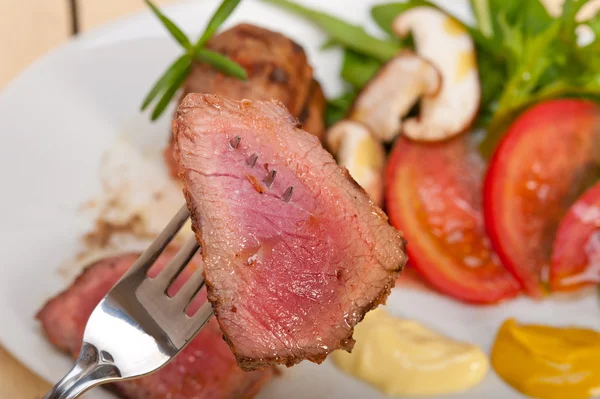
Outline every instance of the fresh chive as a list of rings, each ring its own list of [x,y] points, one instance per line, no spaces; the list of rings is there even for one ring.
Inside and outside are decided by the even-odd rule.
[[[160,11],[156,5],[150,0],[144,0],[170,33],[186,50],[161,76],[151,89],[144,99],[141,108],[142,112],[155,100],[158,95],[162,95],[151,116],[152,121],[158,119],[188,75],[191,69],[192,63],[196,60],[207,63],[223,73],[243,80],[247,78],[245,70],[237,63],[223,55],[203,48],[204,44],[213,36],[216,31],[233,11],[241,0],[224,0],[211,18],[204,32],[194,47],[180,28]]]
[[[320,50],[327,50],[341,46],[340,45],[340,44],[337,40],[329,38],[330,39],[325,40],[320,46]]]
[[[157,120],[169,104],[187,76],[191,68],[191,64],[188,67],[179,72],[179,74],[175,76],[171,84],[165,91],[163,95],[156,106],[151,116],[152,121]]]
[[[195,52],[195,58],[212,66],[227,75],[235,77],[241,80],[247,80],[247,74],[243,67],[238,64],[227,57],[217,52],[216,52],[202,48]]]
[[[369,35],[362,27],[351,24],[328,14],[310,9],[288,0],[262,0],[268,3],[284,8],[311,21],[317,25],[333,39],[339,42],[345,47],[365,55],[370,56],[384,62],[390,59],[399,52],[400,46],[397,41],[383,40]]]
[[[180,73],[191,65],[192,61],[192,57],[186,53],[180,57],[172,64],[155,84],[145,98],[141,107],[142,111],[146,109],[155,98],[159,94],[165,91],[171,85],[174,80]]]
[[[150,7],[154,14],[158,17],[165,27],[171,34],[175,40],[179,43],[185,48],[189,50],[192,48],[191,43],[183,31],[172,21],[159,10],[157,6],[153,4],[151,0],[144,0],[149,7]]]
[[[196,44],[196,49],[201,48],[214,34],[223,23],[235,9],[241,0],[224,0],[216,11],[213,15],[208,24],[204,32]]]
[[[359,54],[347,49],[344,52],[344,57],[340,74],[342,78],[356,89],[359,90],[363,88],[368,82],[378,71],[381,68],[382,64],[379,60]]]

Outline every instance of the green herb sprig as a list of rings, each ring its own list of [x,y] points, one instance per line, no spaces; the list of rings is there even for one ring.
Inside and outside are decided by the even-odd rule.
[[[224,0],[211,18],[200,38],[193,44],[185,34],[175,23],[162,13],[158,7],[149,0],[144,0],[156,16],[160,20],[171,35],[184,48],[184,54],[175,60],[161,76],[150,90],[142,102],[141,108],[142,112],[158,98],[150,119],[154,121],[159,118],[169,104],[191,70],[193,62],[203,62],[212,66],[225,74],[243,80],[247,78],[246,71],[238,64],[222,54],[204,48],[206,43],[235,9],[241,0]]]
[[[354,51],[374,58],[384,62],[388,60],[396,54],[399,49],[399,45],[397,41],[393,40],[380,39],[367,34],[363,28],[327,14],[300,5],[292,1],[286,0],[262,0],[268,3],[276,5],[307,19],[311,21],[317,25],[334,40],[345,47]]]

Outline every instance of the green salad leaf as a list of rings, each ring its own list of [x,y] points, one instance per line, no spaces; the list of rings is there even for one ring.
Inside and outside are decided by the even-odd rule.
[[[522,15],[524,15],[524,29],[527,35],[536,35],[544,31],[553,23],[553,19],[549,14],[547,10],[540,0],[530,0],[522,3]]]
[[[488,37],[494,37],[494,29],[490,6],[490,0],[470,0],[471,7],[473,11],[477,21],[477,25],[483,36]]]
[[[358,53],[375,58],[383,62],[387,61],[395,55],[400,48],[400,44],[394,40],[386,40],[377,38],[370,35],[361,27],[344,21],[338,18],[319,11],[313,10],[288,0],[263,0],[263,1],[283,8],[293,13],[303,17],[314,23],[322,29],[326,34],[346,48],[350,49]]]
[[[342,119],[346,116],[356,97],[357,93],[351,90],[335,98],[328,101],[325,116],[327,126],[331,126]]]
[[[493,106],[493,115],[487,127],[487,134],[481,145],[482,154],[487,157],[491,155],[509,123],[528,106],[547,99],[569,96],[598,98],[600,94],[600,62],[598,54],[600,40],[596,40],[584,47],[578,46],[576,30],[577,26],[576,15],[584,2],[580,0],[565,0],[563,15],[558,18],[551,18],[539,0],[533,0],[524,5],[522,12],[500,7],[507,3],[495,0],[498,4],[496,19],[506,58],[505,67],[505,83],[498,92],[497,99],[487,98],[488,104],[484,103],[484,107]],[[479,64],[482,80],[487,67],[486,64]],[[592,25],[597,23],[595,18],[588,22]]]
[[[481,145],[483,154],[488,156],[493,152],[507,125],[525,108],[539,101],[561,96],[571,96],[600,98],[600,14],[586,23],[594,32],[598,39],[583,47],[578,47],[575,29],[578,24],[574,18],[586,0],[565,0],[563,15],[559,18],[552,18],[540,0],[515,1],[497,0],[469,0],[476,19],[476,26],[464,25],[471,35],[476,46],[482,93],[481,108],[476,122],[478,126],[487,127],[487,134]],[[386,3],[374,6],[371,11],[374,21],[391,36],[393,20],[401,13],[414,7],[425,6],[437,8],[456,19],[445,10],[425,0],[409,0],[405,2]]]
[[[153,86],[143,100],[141,107],[142,112],[160,95],[159,99],[151,115],[151,120],[154,121],[159,118],[183,83],[190,72],[194,61],[207,63],[225,74],[243,80],[247,78],[245,70],[238,64],[224,55],[204,48],[206,43],[238,5],[241,0],[224,0],[209,21],[203,33],[193,46],[190,41],[180,28],[171,20],[163,14],[157,6],[150,0],[144,0],[165,27],[183,48],[186,52],[170,65]]]
[[[362,89],[368,82],[378,71],[382,67],[382,62],[374,58],[362,55],[346,48],[344,55],[341,72],[341,76],[345,81],[358,90]]]

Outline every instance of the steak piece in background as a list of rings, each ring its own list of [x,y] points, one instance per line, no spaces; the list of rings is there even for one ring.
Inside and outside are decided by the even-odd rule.
[[[234,100],[280,100],[293,115],[301,119],[304,111],[307,131],[320,137],[324,135],[324,121],[325,101],[320,86],[313,78],[313,71],[301,46],[283,35],[254,25],[242,23],[211,38],[207,44],[207,48],[227,56],[242,66],[247,71],[247,81],[225,75],[206,63],[195,63],[183,86],[180,102],[188,93],[210,93]],[[172,138],[165,152],[165,160],[173,176],[177,177],[177,166],[173,158],[173,145]]]
[[[223,339],[217,321],[213,318],[183,351],[162,369],[150,375],[132,380],[105,385],[105,387],[128,399],[207,399],[252,398],[273,375],[273,368],[248,373],[241,370]],[[68,289],[51,299],[39,312],[37,316],[51,343],[61,350],[69,353],[74,357],[78,356],[86,323],[94,308],[137,258],[139,254],[127,254],[98,261],[87,268]],[[156,268],[163,268],[174,253],[165,253],[157,260]]]
[[[242,66],[247,72],[247,80],[244,81],[225,75],[206,63],[195,63],[183,86],[182,100],[188,93],[205,93],[216,94],[229,99],[240,100],[244,99],[261,100],[277,99],[282,102],[293,116],[299,115],[309,95],[314,71],[309,64],[303,48],[282,34],[255,25],[242,23],[215,36],[208,41],[206,47],[230,58]]]
[[[407,259],[403,235],[391,226],[382,210],[375,206],[364,191],[321,145],[316,137],[295,127],[295,119],[277,102],[230,101],[214,95],[189,94],[179,106],[173,125],[180,174],[197,239],[201,243],[208,294],[225,337],[243,370],[252,370],[276,363],[292,365],[306,359],[319,363],[331,352],[340,348],[351,350],[353,328],[369,310],[384,302]]]

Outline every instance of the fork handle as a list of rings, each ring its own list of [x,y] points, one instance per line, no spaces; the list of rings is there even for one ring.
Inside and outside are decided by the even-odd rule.
[[[92,344],[84,342],[78,358],[74,366],[42,399],[74,399],[88,390],[95,386],[120,379],[121,375],[118,368],[114,365],[111,355],[103,351],[99,351],[97,347]]]

